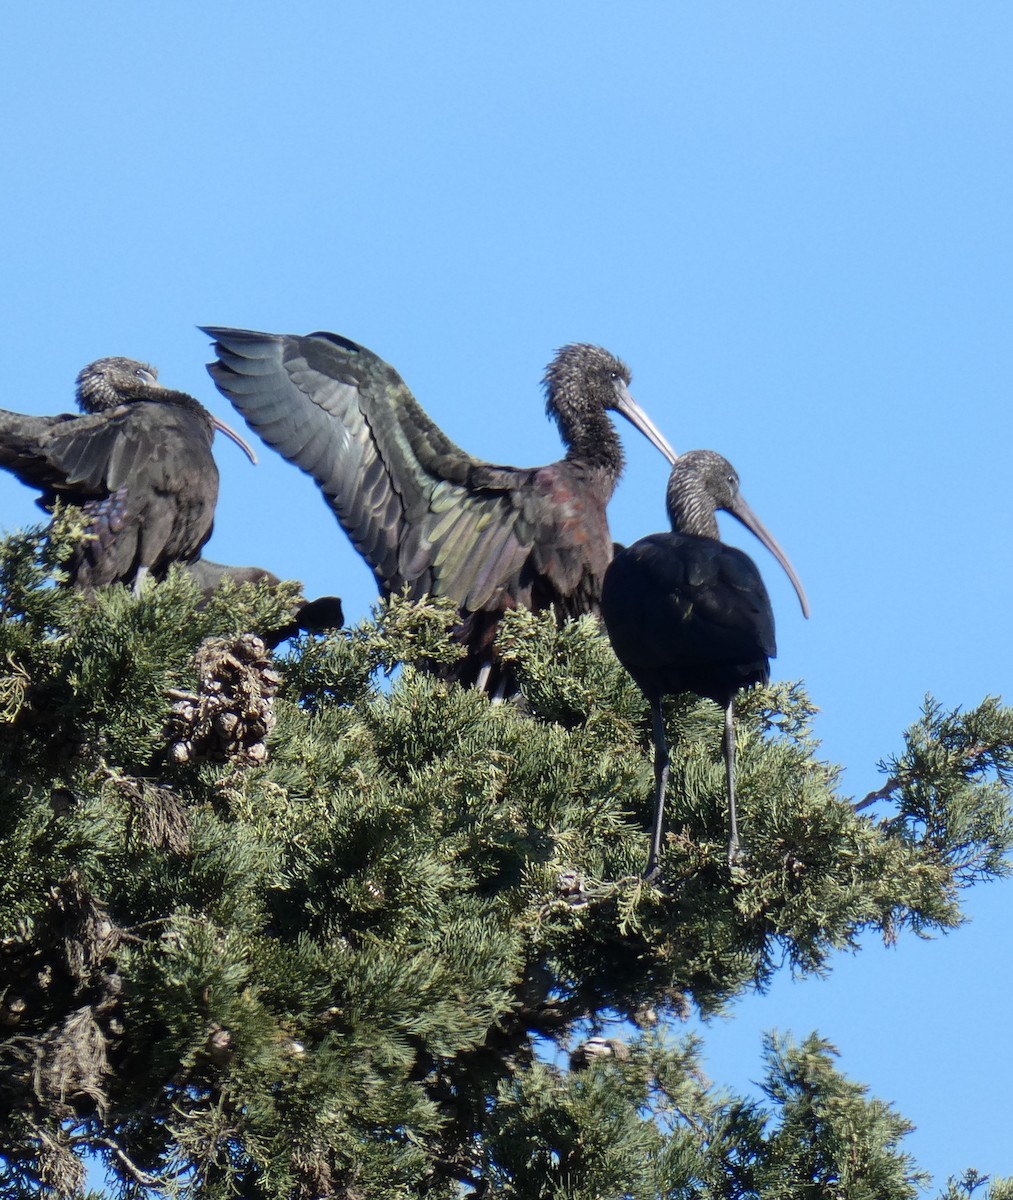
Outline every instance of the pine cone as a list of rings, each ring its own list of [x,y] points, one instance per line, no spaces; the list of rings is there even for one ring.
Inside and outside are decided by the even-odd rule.
[[[252,763],[263,763],[267,753],[265,741],[276,723],[271,702],[282,680],[271,664],[270,655],[261,639],[249,632],[234,640],[209,638],[202,642],[194,658],[200,686],[197,694],[170,692],[174,702],[166,728],[170,760],[176,764],[244,759]]]
[[[594,1061],[609,1058],[613,1058],[619,1061],[629,1061],[630,1051],[627,1044],[618,1039],[607,1039],[600,1037],[592,1037],[579,1045],[570,1055],[570,1070],[575,1071],[585,1070]]]

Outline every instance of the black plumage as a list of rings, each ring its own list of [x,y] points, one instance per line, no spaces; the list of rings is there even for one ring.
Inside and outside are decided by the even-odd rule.
[[[87,533],[69,564],[70,583],[85,589],[121,581],[138,587],[147,574],[162,578],[172,563],[194,561],[211,534],[219,484],[218,471],[210,448],[216,428],[228,434],[256,462],[247,444],[191,396],[162,387],[152,366],[115,356],[96,361],[83,369],[77,379],[77,402],[84,415],[33,416],[0,410],[0,465],[41,493],[38,503],[49,510],[57,501],[80,508],[88,518]]]
[[[727,776],[730,830],[729,859],[734,863],[738,853],[735,777],[734,697],[741,688],[769,681],[769,659],[776,654],[774,620],[769,596],[755,563],[744,552],[721,543],[715,511],[726,510],[754,533],[781,563],[796,589],[805,617],[809,615],[808,602],[795,570],[775,540],[741,497],[737,472],[723,457],[711,451],[692,451],[676,460],[669,482],[667,504],[672,533],[655,533],[618,552],[604,577],[602,615],[615,653],[640,687],[650,704],[655,745],[655,819],[647,875],[658,869],[669,758],[661,702],[664,696],[688,691],[715,701],[725,712],[724,754]]]
[[[225,582],[238,586],[249,584],[256,585],[265,584],[272,588],[281,585],[282,581],[277,575],[265,569],[254,566],[233,566],[218,563],[202,557],[186,564],[187,572],[195,581],[203,592],[206,598],[210,598]]]
[[[561,618],[598,610],[604,574],[613,552],[605,511],[623,469],[622,446],[607,412],[620,411],[673,462],[674,452],[629,394],[629,368],[604,349],[586,344],[563,347],[549,366],[545,378],[548,414],[556,420],[568,452],[563,460],[545,467],[518,468],[482,462],[460,449],[432,422],[394,369],[369,350],[336,334],[276,335],[211,326],[218,360],[208,366],[215,383],[267,443],[313,478],[356,548],[371,566],[381,592],[450,597],[462,613],[458,635],[470,653],[456,677],[488,684],[491,646],[501,613],[513,607],[553,608]]]
[[[324,596],[308,601],[304,598],[298,598],[288,620],[274,629],[258,631],[266,646],[273,650],[283,641],[303,633],[323,634],[341,628],[344,623],[343,607],[340,597]],[[228,566],[201,557],[186,565],[186,570],[202,590],[206,599],[210,599],[222,584],[228,583],[238,586],[246,584],[263,585],[273,589],[283,582],[270,571],[254,566]]]

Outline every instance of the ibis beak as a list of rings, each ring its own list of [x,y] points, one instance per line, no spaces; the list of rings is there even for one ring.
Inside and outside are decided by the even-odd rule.
[[[737,495],[732,505],[728,506],[727,511],[754,534],[776,558],[788,576],[798,596],[804,617],[808,619],[810,615],[809,603],[803,586],[796,572],[787,556],[773,536],[741,496]]]
[[[634,399],[623,381],[617,384],[617,395],[616,410],[636,427],[666,458],[670,464],[674,466],[677,456],[667,441],[645,412]]]
[[[254,452],[241,436],[229,426],[212,415],[211,418],[212,424],[215,429],[221,432],[239,446],[248,457],[253,465],[257,465],[258,461]]]

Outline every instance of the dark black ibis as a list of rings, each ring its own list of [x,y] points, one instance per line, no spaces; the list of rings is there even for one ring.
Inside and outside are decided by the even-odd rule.
[[[324,596],[308,602],[304,597],[297,600],[288,621],[275,629],[258,632],[269,649],[274,649],[283,641],[303,633],[325,633],[341,628],[344,623],[343,607],[340,597]],[[202,590],[208,600],[223,583],[230,582],[238,586],[244,584],[263,584],[273,588],[283,583],[278,577],[266,569],[253,566],[236,567],[217,563],[202,557],[186,565],[186,570]]]
[[[799,578],[780,546],[740,495],[738,475],[726,459],[711,451],[692,451],[677,458],[667,490],[667,509],[673,532],[652,534],[617,552],[605,576],[602,599],[602,617],[615,653],[650,703],[655,751],[655,816],[647,873],[652,878],[659,864],[669,762],[661,698],[688,691],[715,701],[724,711],[724,742],[730,828],[729,863],[734,866],[739,849],[735,794],[734,698],[740,689],[769,680],[769,659],[776,654],[774,622],[769,596],[756,565],[744,552],[720,542],[716,511],[724,509],[752,531],[780,562],[795,588],[805,616],[809,617],[809,604]]]
[[[211,535],[220,478],[210,447],[216,428],[235,440],[255,463],[253,452],[237,434],[213,416],[194,397],[162,387],[152,366],[115,356],[90,363],[77,377],[77,402],[84,415],[34,416],[0,410],[0,464],[28,486],[41,490],[39,505],[50,509],[57,500],[81,508],[88,518],[88,532],[69,564],[70,583],[86,589],[121,581],[139,588],[147,574],[162,579],[172,563],[194,561]]]
[[[613,553],[605,510],[623,469],[623,450],[608,411],[621,412],[673,463],[674,451],[629,393],[630,369],[608,351],[588,344],[565,345],[548,366],[544,380],[548,415],[556,420],[567,452],[562,460],[546,467],[518,468],[482,462],[460,449],[428,417],[394,368],[367,349],[337,334],[282,335],[208,326],[219,360],[208,366],[215,383],[267,443],[313,478],[359,552],[372,568],[381,592],[448,597],[459,607],[463,621],[456,635],[469,653],[453,677],[493,689],[491,647],[502,612],[515,607],[553,608],[560,619],[599,609],[603,576]]]
[[[211,597],[223,583],[230,582],[238,586],[244,584],[266,584],[273,588],[279,586],[282,582],[278,576],[266,569],[254,566],[232,566],[218,563],[200,556],[195,560],[186,564],[187,573],[195,580],[207,598]]]

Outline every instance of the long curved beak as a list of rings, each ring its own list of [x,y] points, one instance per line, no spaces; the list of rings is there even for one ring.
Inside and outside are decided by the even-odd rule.
[[[254,452],[241,436],[234,430],[216,417],[212,415],[211,418],[212,424],[215,429],[221,432],[241,448],[253,465],[258,465],[258,460]]]
[[[788,576],[798,596],[804,617],[808,619],[810,615],[809,603],[803,586],[789,559],[776,540],[742,497],[738,495],[733,502],[726,510],[752,532],[776,558]]]
[[[663,454],[671,465],[675,463],[677,456],[667,441],[645,412],[634,399],[625,384],[620,382],[617,387],[616,411],[627,419]]]

